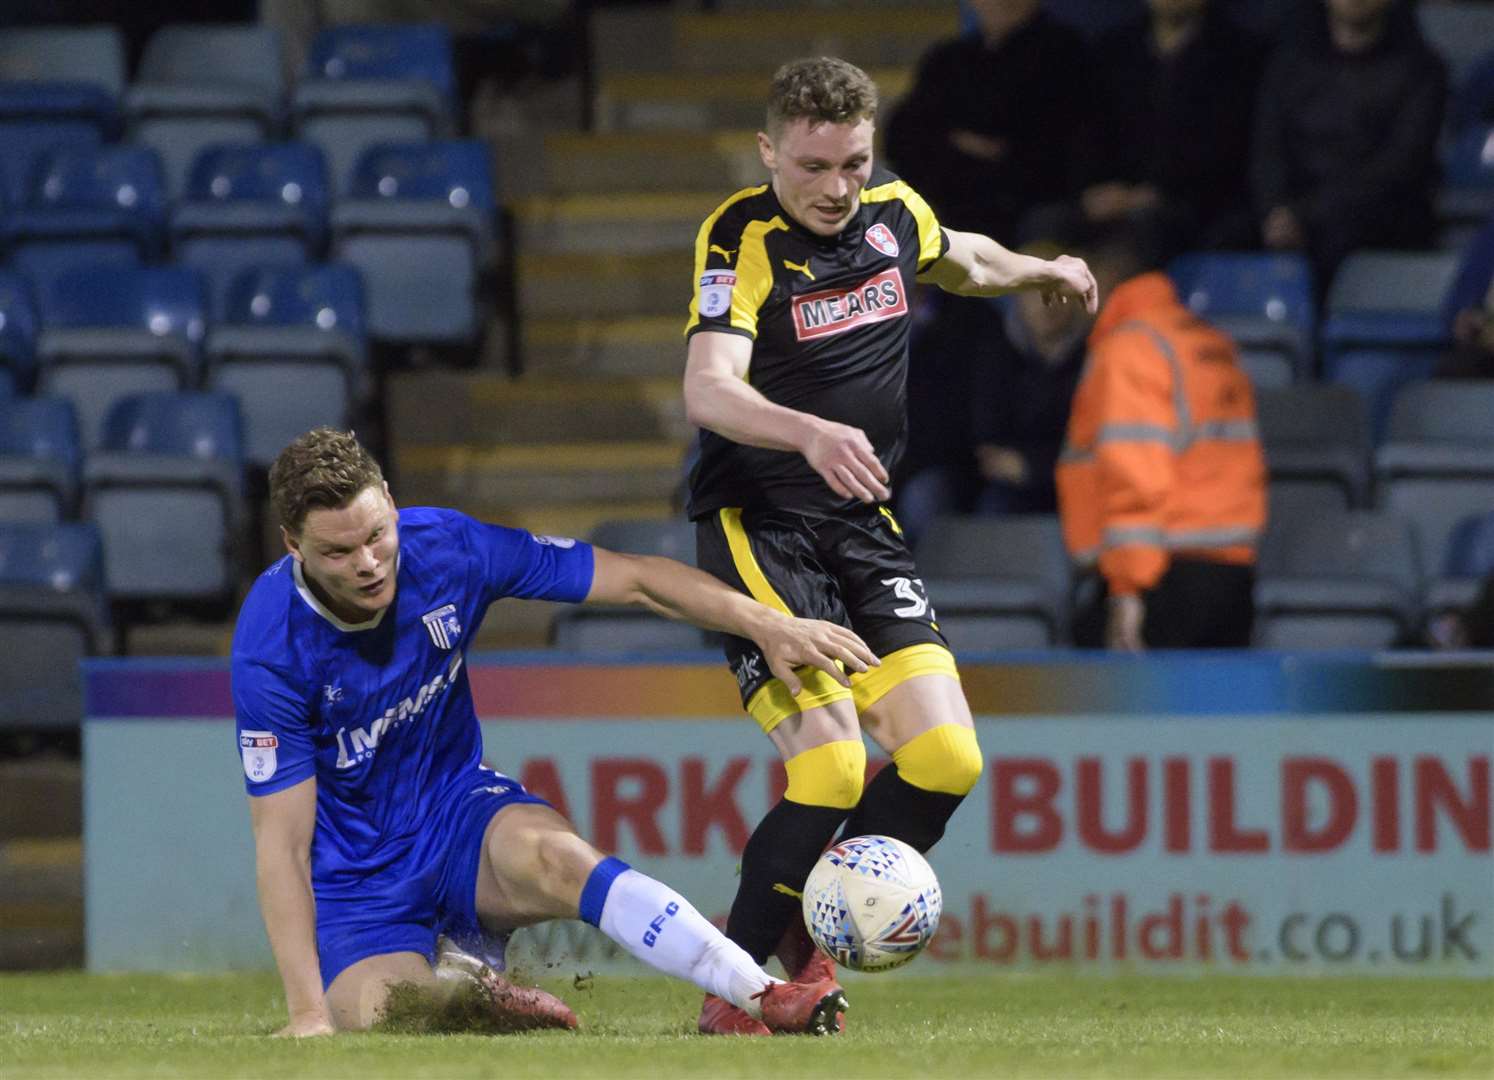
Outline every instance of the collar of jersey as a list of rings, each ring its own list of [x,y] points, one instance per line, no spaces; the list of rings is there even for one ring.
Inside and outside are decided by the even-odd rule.
[[[380,610],[372,619],[359,623],[349,623],[342,620],[320,602],[306,584],[300,560],[292,559],[295,586],[302,599],[318,614],[339,630],[345,632],[353,632],[370,630],[379,626],[389,607]],[[398,575],[402,552],[396,554],[396,579]]]

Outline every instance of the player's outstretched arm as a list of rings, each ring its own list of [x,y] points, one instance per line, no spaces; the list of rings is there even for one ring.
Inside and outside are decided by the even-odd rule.
[[[322,987],[315,929],[315,902],[311,884],[310,853],[316,813],[316,782],[313,778],[269,795],[249,797],[256,852],[256,882],[263,918],[286,993],[289,1021],[276,1035],[294,1037],[332,1034],[334,1029]]]
[[[800,452],[839,497],[873,503],[890,498],[888,474],[863,430],[772,403],[747,381],[753,345],[752,339],[732,333],[701,331],[690,337],[683,391],[689,421],[738,443],[769,449]]]
[[[762,649],[770,669],[796,696],[802,688],[793,668],[813,665],[849,687],[848,671],[860,673],[880,663],[868,646],[852,630],[829,622],[791,617],[768,607],[731,588],[707,573],[666,558],[620,554],[596,547],[594,576],[587,603],[638,604],[668,618],[690,622],[705,629],[724,631],[751,639]]]
[[[1046,302],[1065,302],[1071,298],[1081,300],[1092,315],[1098,311],[1098,286],[1084,260],[1065,255],[1046,260],[1011,251],[992,239],[981,234],[945,230],[950,245],[945,254],[920,275],[921,279],[937,285],[946,291],[961,295],[996,296],[1029,289],[1040,289]]]

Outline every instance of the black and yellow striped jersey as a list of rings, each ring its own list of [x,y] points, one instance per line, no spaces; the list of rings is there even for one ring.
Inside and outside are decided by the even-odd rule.
[[[730,197],[702,224],[695,246],[695,289],[685,336],[705,331],[741,334],[754,340],[747,380],[775,404],[863,429],[889,473],[894,469],[906,442],[906,373],[911,296],[916,276],[945,254],[949,243],[930,208],[912,188],[885,170],[876,170],[861,194],[859,211],[837,236],[822,238],[788,216],[769,185],[745,189]],[[690,515],[697,518],[725,507],[782,507],[818,515],[856,505],[837,496],[798,453],[750,447],[702,430],[700,456],[690,478]]]

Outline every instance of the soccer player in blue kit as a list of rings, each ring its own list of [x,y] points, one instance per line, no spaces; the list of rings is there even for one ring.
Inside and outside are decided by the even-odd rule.
[[[304,1036],[367,1028],[380,1017],[392,985],[408,982],[435,992],[438,933],[462,940],[555,918],[584,918],[642,961],[724,998],[780,1031],[833,1032],[846,999],[833,979],[797,984],[774,980],[671,888],[592,848],[550,804],[482,763],[482,742],[463,657],[489,605],[503,596],[636,605],[756,641],[774,674],[794,689],[802,683],[794,668],[810,665],[841,683],[878,662],[858,636],[835,624],[784,616],[690,567],[664,559],[616,554],[582,543],[482,523],[446,508],[396,509],[378,466],[352,434],[317,428],[282,451],[270,472],[270,490],[288,552],[257,579],[240,612],[232,649],[232,689],[255,843],[257,892],[290,1013],[281,1035]],[[496,1010],[524,1026],[575,1027],[575,1015],[544,991],[516,988],[483,971]]]

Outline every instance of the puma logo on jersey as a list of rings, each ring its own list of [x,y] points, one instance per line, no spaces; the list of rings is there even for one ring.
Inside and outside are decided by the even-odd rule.
[[[783,264],[786,269],[798,271],[812,281],[816,280],[815,275],[810,271],[808,259],[803,263],[795,263],[784,258]]]
[[[894,267],[847,289],[829,289],[805,294],[793,299],[792,308],[796,340],[802,342],[842,333],[863,325],[905,316],[909,309],[901,272]]]
[[[719,254],[729,263],[733,261],[738,249],[728,249],[716,244],[709,244],[708,253],[714,253]]]

